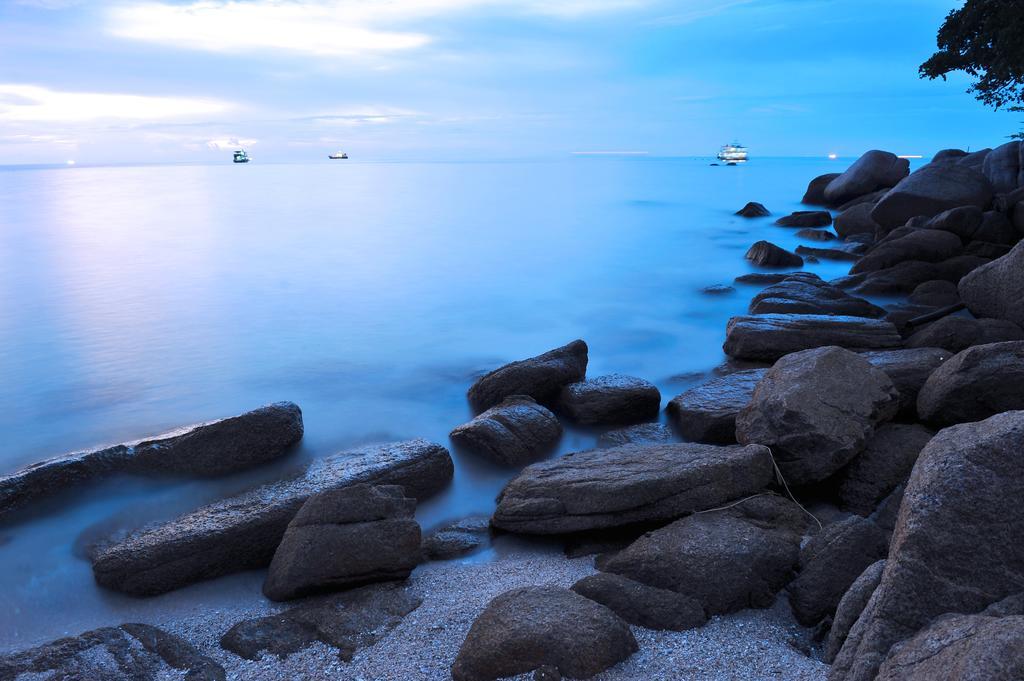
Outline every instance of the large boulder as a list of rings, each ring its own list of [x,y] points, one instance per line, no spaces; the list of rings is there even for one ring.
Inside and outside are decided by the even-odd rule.
[[[33,464],[0,478],[0,517],[33,501],[101,477],[121,473],[150,476],[159,475],[218,476],[250,468],[281,456],[303,437],[303,423],[300,408],[289,401],[265,406],[241,415],[182,428],[162,435],[113,446],[68,454]]]
[[[563,386],[584,379],[588,360],[588,347],[584,341],[576,340],[568,344],[535,357],[510,363],[492,371],[479,379],[470,387],[467,396],[471,406],[479,412],[496,405],[512,395],[527,395],[544,404],[556,398]]]
[[[749,369],[715,378],[687,390],[670,401],[667,411],[674,425],[686,440],[722,444],[735,443],[735,424],[737,413],[750,402],[757,384],[764,376],[766,369]]]
[[[405,579],[420,560],[421,531],[413,516],[416,505],[415,499],[405,497],[402,487],[392,485],[374,486],[362,484],[326,491],[310,497],[290,522],[271,562],[262,592],[272,600],[283,601],[318,592],[336,590],[373,582]]]
[[[572,453],[558,459],[533,464],[509,482],[499,496],[492,523],[496,528],[528,534],[558,534],[626,525],[644,521],[672,519],[694,511],[710,508],[759,490],[772,481],[772,463],[767,448],[759,446],[718,446],[689,443],[634,445]]]
[[[940,348],[915,348],[911,349],[869,351],[860,354],[866,359],[889,376],[900,395],[900,415],[911,417],[916,416],[917,395],[933,371],[954,354]]]
[[[816,275],[808,272],[794,274],[781,282],[767,287],[753,297],[747,310],[752,314],[788,313],[797,314],[828,315],[880,318],[886,315],[885,310],[863,299],[850,295],[841,289],[826,282]]]
[[[599,573],[581,579],[572,586],[572,590],[587,598],[606,606],[629,623],[652,629],[681,631],[702,626],[707,620],[703,607],[696,599],[665,589],[649,586],[613,573]]]
[[[641,537],[616,555],[599,557],[597,565],[600,570],[617,574],[648,585],[681,593],[697,600],[708,615],[723,614],[751,607],[766,607],[772,603],[778,591],[791,579],[799,558],[800,532],[793,529],[791,517],[802,512],[791,503],[778,497],[760,497],[726,510],[691,515]],[[770,503],[758,505],[758,501]]]
[[[907,480],[921,451],[933,436],[933,432],[918,424],[900,424],[891,423],[880,426],[866,442],[864,450],[834,477],[840,508],[864,516],[870,515],[891,492]]]
[[[875,235],[879,227],[870,216],[875,204],[867,203],[862,203],[851,207],[839,214],[834,220],[834,231],[843,239],[856,234],[862,234]]]
[[[1007,254],[975,269],[961,279],[958,287],[961,298],[975,316],[997,318],[1007,320],[1024,327],[1024,242],[1021,242]]]
[[[264,654],[271,654],[283,659],[294,653],[318,643],[332,646],[343,661],[350,661],[357,650],[371,645],[385,636],[408,614],[420,606],[422,600],[397,583],[389,583],[358,588],[324,598],[318,598],[280,613],[239,622],[230,628],[220,639],[220,647],[246,659],[259,661]]]
[[[995,148],[986,157],[982,165],[982,171],[991,183],[995,192],[999,194],[1011,192],[1018,187],[1018,178],[1021,168],[1021,141],[1012,141]]]
[[[787,268],[802,267],[804,262],[802,257],[779,247],[767,241],[761,240],[752,245],[745,255],[746,259],[759,266],[766,267],[782,267]]]
[[[841,175],[841,173],[829,173],[817,177],[810,181],[801,202],[805,204],[814,205],[827,205],[828,203],[825,197],[825,190],[830,183]]]
[[[638,645],[628,625],[608,608],[567,589],[554,586],[523,587],[506,592],[493,599],[473,623],[452,667],[453,681],[486,681],[526,673],[548,665],[555,668],[560,675],[572,678],[588,678],[624,660],[637,651]]]
[[[311,495],[360,483],[402,485],[407,494],[421,500],[438,492],[451,482],[454,463],[445,447],[420,439],[403,442],[375,445],[337,454],[314,462],[301,475],[284,481],[267,484],[236,496],[213,503],[163,524],[134,532],[121,541],[99,549],[93,558],[93,570],[96,581],[102,586],[138,596],[160,594],[198,581],[236,572],[263,567],[269,564],[291,520]]]
[[[975,206],[984,210],[991,202],[994,195],[992,185],[981,171],[958,163],[930,163],[906,177],[878,202],[872,212],[871,218],[882,227],[890,230],[902,225],[915,216],[934,216],[944,211],[961,206]]]
[[[926,223],[925,228],[946,231],[954,234],[965,242],[972,240],[976,231],[981,227],[986,215],[980,207],[971,205],[962,206],[945,211],[933,217]]]
[[[582,424],[618,425],[636,423],[656,416],[660,410],[661,396],[659,390],[651,382],[635,377],[616,374],[611,374],[569,384],[562,389],[558,402],[559,409],[570,418]]]
[[[778,219],[775,224],[781,226],[799,228],[807,228],[826,227],[832,224],[833,220],[830,211],[798,211]]]
[[[905,261],[934,262],[942,262],[957,255],[961,252],[963,245],[959,237],[952,233],[940,230],[920,229],[910,231],[906,234],[897,238],[888,238],[880,242],[856,263],[850,269],[851,274],[875,271],[887,269]]]
[[[554,414],[530,397],[517,395],[507,398],[497,405],[488,409],[467,423],[457,427],[449,433],[453,443],[502,465],[513,466],[523,466],[547,454],[562,436],[562,427]]]
[[[972,346],[1024,339],[1024,330],[1010,321],[999,319],[975,319],[967,316],[951,315],[924,326],[907,338],[906,343],[907,348],[940,347],[955,353]]]
[[[886,321],[861,317],[818,315],[777,314],[764,314],[734,317],[728,323],[723,348],[726,354],[737,359],[773,361],[787,354],[808,349],[832,345],[857,349],[884,349],[901,347],[902,340],[894,325]]]
[[[923,420],[939,426],[980,420],[1001,412],[1024,408],[1024,341],[1010,341],[971,347],[955,355],[932,373],[918,395],[918,413]]]
[[[1024,581],[1024,511],[1019,502],[1024,494],[1024,462],[1019,455],[1024,445],[1024,411],[1002,413],[983,421],[952,426],[938,433],[922,451],[905,490],[882,579],[838,655],[829,678],[833,681],[872,681],[891,647],[913,635],[937,616],[947,612],[975,613],[998,600],[1019,592]]]
[[[826,200],[833,204],[840,204],[883,188],[893,187],[909,174],[909,161],[898,157],[892,153],[878,150],[872,150],[865,153],[843,173],[829,183],[824,192]]]
[[[879,583],[883,572],[886,560],[882,559],[872,564],[865,569],[844,594],[837,607],[829,633],[823,658],[826,663],[832,664],[843,645],[850,631],[863,611]]]
[[[751,401],[738,415],[736,421],[737,440],[744,444],[761,444],[771,448],[776,463],[787,481],[798,485],[825,480],[860,453],[878,425],[890,419],[898,410],[898,393],[889,377],[861,356],[838,347],[823,347],[791,354],[782,358],[768,371],[755,390]]]
[[[214,660],[200,653],[185,640],[147,624],[124,624],[118,627],[104,627],[73,637],[64,638],[24,651],[0,656],[0,678],[21,681],[33,679],[51,679],[65,681],[155,681],[162,679],[183,678],[189,681],[225,681],[225,670]]]

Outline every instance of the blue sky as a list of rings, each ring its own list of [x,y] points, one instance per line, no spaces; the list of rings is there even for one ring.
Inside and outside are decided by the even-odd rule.
[[[933,52],[936,30],[955,0],[112,0],[0,0],[0,163],[216,161],[240,144],[261,160],[321,159],[339,147],[368,160],[558,157],[581,151],[638,151],[656,155],[710,155],[724,142],[739,138],[758,155],[853,155],[873,147],[924,155],[949,146],[978,148],[1002,143],[1023,116],[986,109],[965,92],[968,80],[920,81],[916,67]]]

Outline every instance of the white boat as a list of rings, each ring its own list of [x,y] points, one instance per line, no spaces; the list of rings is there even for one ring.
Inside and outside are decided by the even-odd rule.
[[[244,150],[236,150],[233,154],[233,163],[248,163],[250,159],[247,154]]]
[[[330,154],[328,158],[334,160],[344,159],[348,159],[347,152],[339,151],[333,154]]]
[[[723,162],[727,165],[735,165],[747,162],[748,158],[747,148],[736,142],[722,146],[717,156],[718,160]]]

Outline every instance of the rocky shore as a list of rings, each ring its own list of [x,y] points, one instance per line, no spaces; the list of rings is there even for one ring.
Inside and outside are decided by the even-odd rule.
[[[760,230],[746,258],[767,271],[736,279],[762,288],[722,332],[727,361],[712,379],[668,398],[667,426],[658,422],[663,395],[645,378],[617,374],[587,377],[589,347],[581,340],[495,369],[467,387],[475,418],[450,432],[454,447],[515,470],[489,518],[465,518],[425,533],[413,517],[416,505],[448,486],[455,470],[447,447],[423,440],[372,445],[319,460],[301,474],[201,507],[175,519],[97,542],[88,551],[98,585],[143,598],[239,571],[266,569],[262,594],[230,611],[104,628],[0,657],[0,678],[209,679],[605,679],[1009,680],[1024,678],[1024,539],[1018,503],[1024,484],[1024,147],[1017,141],[977,153],[946,149],[912,174],[907,161],[885,151],[868,151],[844,172],[813,178],[802,199],[811,209],[775,218],[766,206],[752,202],[737,213]],[[51,459],[0,479],[0,513],[14,512],[70,483],[81,485],[108,473],[220,476],[283,455],[303,436],[299,407],[284,403],[155,438]],[[597,449],[548,458],[570,422],[603,430]],[[830,282],[798,269],[820,257],[850,263],[849,274]],[[807,243],[791,252],[772,243],[772,234],[791,228]],[[547,549],[507,549],[520,536]]]

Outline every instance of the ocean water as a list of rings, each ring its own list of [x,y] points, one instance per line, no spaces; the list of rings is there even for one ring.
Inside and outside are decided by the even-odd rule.
[[[742,258],[750,243],[765,238],[792,249],[796,231],[732,215],[749,200],[761,201],[777,216],[797,209],[808,180],[846,165],[823,159],[758,159],[744,167],[709,167],[709,159],[575,158],[562,161],[489,163],[326,163],[291,165],[26,168],[0,171],[0,474],[56,454],[155,434],[177,426],[239,413],[272,401],[292,400],[303,408],[306,436],[294,455],[261,469],[216,481],[118,479],[61,495],[0,526],[0,648],[16,648],[101,625],[146,620],[158,611],[188,613],[259,594],[259,572],[224,578],[152,599],[134,599],[96,588],[83,546],[112,531],[164,518],[300,468],[310,460],[368,442],[423,437],[448,445],[447,432],[470,417],[464,393],[477,374],[583,337],[590,345],[590,376],[614,372],[641,376],[659,385],[665,403],[721,363],[725,323],[744,309],[756,288],[737,284],[735,292],[709,296],[700,290],[754,270]],[[417,511],[423,527],[493,509],[494,497],[513,473],[453,449],[457,473],[450,489]],[[593,446],[599,430],[569,428],[556,455]],[[829,279],[846,273],[846,264],[824,262],[807,267]]]

